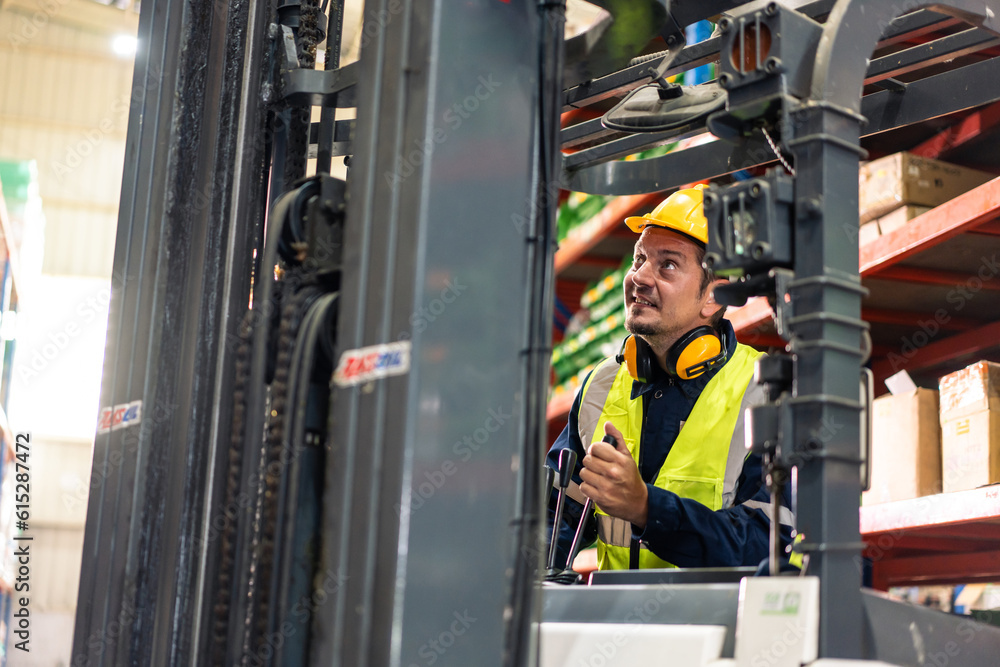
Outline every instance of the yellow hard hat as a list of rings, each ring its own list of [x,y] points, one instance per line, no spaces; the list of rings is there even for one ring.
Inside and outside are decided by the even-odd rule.
[[[708,242],[707,221],[703,209],[703,189],[708,186],[699,184],[692,188],[678,190],[663,201],[649,214],[641,216],[633,216],[626,218],[625,223],[633,232],[640,233],[649,225],[667,229],[681,233],[704,245]]]

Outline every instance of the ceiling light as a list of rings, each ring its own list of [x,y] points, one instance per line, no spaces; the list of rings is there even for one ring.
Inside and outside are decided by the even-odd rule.
[[[138,42],[136,37],[128,35],[117,35],[112,42],[112,48],[114,53],[122,57],[135,57]]]

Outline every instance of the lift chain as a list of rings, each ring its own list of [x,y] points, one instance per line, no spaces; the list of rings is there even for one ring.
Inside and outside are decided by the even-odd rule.
[[[230,447],[228,454],[229,461],[223,507],[227,509],[233,507],[239,492],[243,455],[247,384],[250,373],[250,353],[252,342],[252,319],[254,312],[248,311],[240,327],[240,340],[236,354],[234,378],[233,415]],[[213,623],[211,664],[221,665],[226,663],[227,640],[229,633],[229,620],[238,525],[236,521],[227,516],[220,538],[222,552],[217,580],[216,598],[213,608]]]
[[[262,657],[267,650],[268,621],[272,583],[274,575],[275,552],[280,519],[278,512],[282,476],[286,465],[282,460],[285,431],[290,422],[288,411],[289,375],[298,332],[309,298],[316,295],[316,288],[298,288],[282,309],[278,335],[275,372],[271,387],[267,423],[263,481],[263,507],[259,529],[260,543],[258,551],[259,561],[256,569],[257,595],[249,607],[252,619],[254,650]],[[301,274],[294,272],[286,276],[286,285],[293,286],[301,283]]]
[[[311,68],[315,67],[317,46],[323,37],[319,24],[320,9],[317,0],[302,0],[300,11],[300,19],[298,40],[298,56],[301,67]]]
[[[765,127],[761,127],[761,130],[768,144],[774,153],[778,160],[793,178],[796,174],[794,169],[782,154],[779,147],[773,139]]]
[[[286,189],[306,175],[307,156],[311,121],[311,108],[294,107],[289,110],[290,118],[288,132],[289,141],[287,155],[284,167],[284,182]],[[300,16],[296,41],[299,66],[306,69],[314,69],[316,60],[316,50],[322,35],[319,24],[320,9],[317,0],[302,0],[300,7]]]
[[[248,609],[250,627],[266,626],[275,526],[277,519],[275,501],[281,466],[270,466],[272,461],[280,461],[288,368],[303,307],[312,290],[298,290],[282,308],[278,339],[278,350],[267,418],[267,438],[262,465],[262,498],[257,499],[262,511],[261,519],[252,521],[254,561],[249,568],[253,579],[252,596]],[[249,311],[241,327],[241,340],[237,349],[235,368],[233,422],[224,508],[237,507],[241,475],[245,472],[243,467],[247,388],[250,377],[250,354],[253,338],[253,319],[257,311]],[[236,546],[239,528],[238,521],[229,519],[220,535],[222,554],[218,578],[219,585],[214,606],[212,664],[225,664],[228,641]],[[258,642],[264,633],[256,633],[254,643]],[[266,323],[259,323],[259,327],[269,327]],[[294,282],[288,279],[284,285]]]

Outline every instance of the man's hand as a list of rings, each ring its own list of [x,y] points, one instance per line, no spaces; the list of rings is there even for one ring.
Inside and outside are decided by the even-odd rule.
[[[648,509],[647,489],[620,431],[608,420],[604,426],[605,433],[614,437],[616,446],[603,442],[596,442],[592,444],[582,462],[583,468],[580,474],[582,480],[581,489],[586,496],[592,499],[606,514],[629,521],[640,530],[645,527]]]

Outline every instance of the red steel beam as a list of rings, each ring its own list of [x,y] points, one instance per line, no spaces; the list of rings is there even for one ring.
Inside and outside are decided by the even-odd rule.
[[[609,232],[608,236],[611,237],[629,239],[633,241],[638,241],[638,236],[636,233],[631,231],[628,227],[623,226],[620,228],[616,228]]]
[[[575,397],[576,391],[567,391],[561,393],[550,401],[547,406],[546,417],[547,421],[552,422],[553,420],[566,418],[571,408]]]
[[[964,554],[951,554],[891,559],[873,562],[873,587],[878,590],[886,590],[890,587],[900,585],[923,585],[961,583],[987,582],[1000,580],[1000,551],[984,551]]]
[[[727,310],[726,316],[733,325],[738,337],[772,321],[773,314],[766,297],[755,297],[748,300],[745,305],[737,308],[732,307]]]
[[[933,367],[966,355],[974,355],[982,351],[1000,345],[1000,322],[993,322],[974,329],[920,345],[921,340],[935,338],[924,330],[924,336],[917,336],[918,332],[911,336],[909,341],[903,341],[898,349],[890,353],[884,358],[873,361],[872,369],[877,378],[886,378],[903,369],[911,370]]]
[[[738,342],[747,345],[760,349],[773,348],[783,348],[789,343],[775,333],[763,333],[752,331],[743,333],[738,336]]]
[[[955,236],[973,229],[1000,216],[1000,178],[996,178],[937,207],[915,218],[903,226],[860,247],[860,269],[862,276],[877,276],[879,272],[902,261],[911,256]]]
[[[575,108],[561,113],[560,124],[563,129],[564,128],[602,116],[603,112],[586,108]]]
[[[991,236],[1000,236],[1000,220],[993,220],[977,227],[969,232],[969,233]]]
[[[574,264],[579,265],[597,267],[603,269],[618,269],[622,264],[623,258],[619,257],[585,256],[583,256]]]
[[[869,543],[863,553],[874,563],[902,558],[939,555],[951,553],[966,553],[979,551],[1000,549],[1000,544],[995,540],[961,540],[945,537],[932,537],[912,535],[907,535],[900,538],[893,548],[886,550]]]
[[[964,285],[969,279],[972,274],[899,265],[895,265],[879,271],[872,278],[901,281],[911,283],[954,287]],[[1000,276],[995,280],[988,280],[982,281],[982,289],[996,291],[1000,291]]]
[[[575,313],[579,309],[580,299],[586,289],[587,283],[583,281],[565,280],[561,279],[556,281],[555,292],[558,299],[571,311]]]
[[[933,320],[933,315],[925,312],[916,312],[870,308],[862,308],[862,319],[871,322],[910,326],[917,328],[926,325],[928,321]],[[964,317],[950,316],[946,322],[937,323],[941,330],[948,330],[965,331],[977,328],[986,322]]]
[[[953,524],[942,526],[935,526],[930,529],[934,535],[947,539],[968,540],[990,540],[996,542],[1000,541],[1000,524],[997,517],[980,518],[968,523],[960,524]]]
[[[986,132],[1000,124],[1000,102],[996,102],[970,114],[955,124],[914,147],[909,149],[911,153],[928,158],[938,158],[947,151],[961,146],[980,137]]]
[[[922,43],[936,39],[942,32],[955,26],[963,24],[959,19],[949,18],[936,23],[925,26],[921,29],[910,32],[899,34],[889,38],[879,41],[876,50],[881,49],[887,46],[897,44]]]

